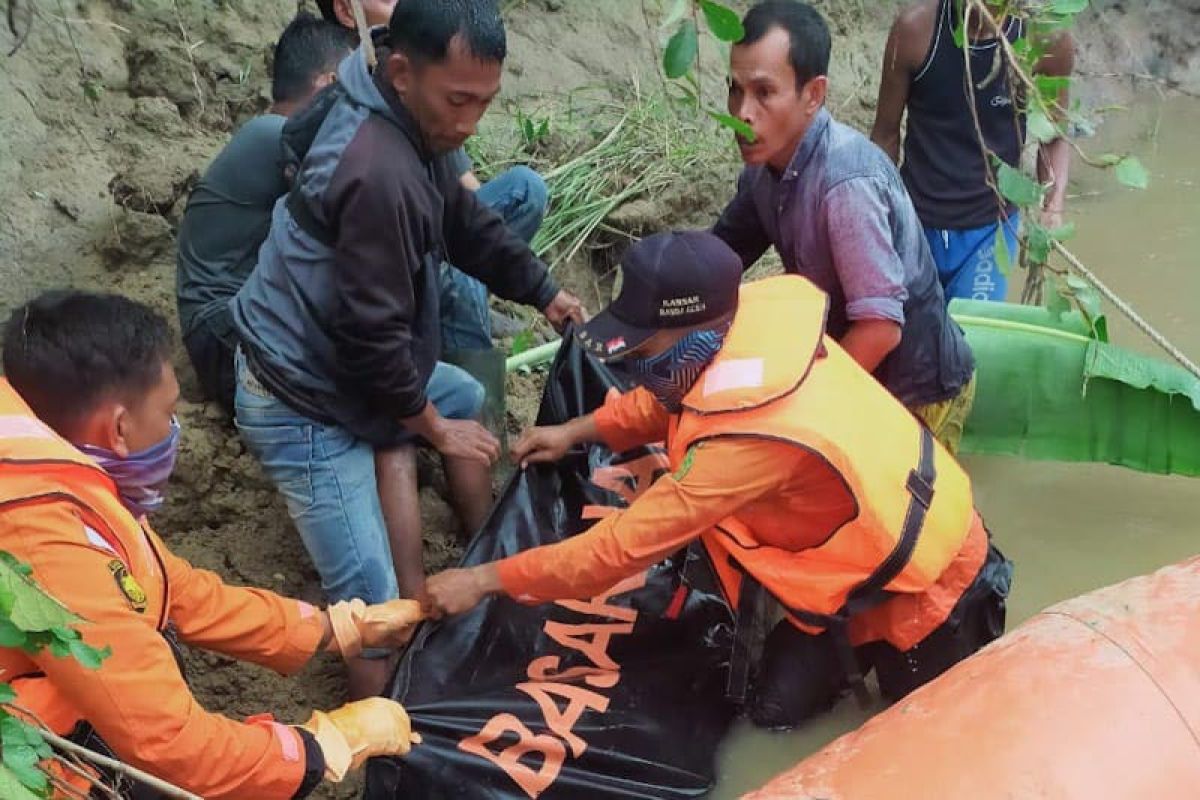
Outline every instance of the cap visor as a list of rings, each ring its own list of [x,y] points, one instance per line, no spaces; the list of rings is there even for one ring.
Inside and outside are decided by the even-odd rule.
[[[620,320],[609,311],[605,310],[599,313],[588,322],[576,330],[576,337],[589,353],[604,362],[617,361],[639,346],[656,333],[656,329],[645,329],[634,327]]]

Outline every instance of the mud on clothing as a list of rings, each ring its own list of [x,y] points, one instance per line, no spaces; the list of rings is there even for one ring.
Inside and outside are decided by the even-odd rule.
[[[444,259],[484,282],[499,296],[543,309],[559,291],[546,268],[498,216],[461,185],[454,153],[436,154],[428,148],[414,120],[388,83],[369,74],[361,48],[339,65],[336,89],[342,95],[325,118],[300,167],[293,193],[305,216],[322,226],[327,236],[318,237],[300,224],[284,198],[274,208],[271,230],[261,250],[258,265],[233,302],[233,317],[251,369],[269,391],[297,412],[320,423],[338,425],[372,444],[387,445],[404,431],[398,419],[419,413],[426,403],[425,388],[440,352],[438,267]],[[387,49],[380,51],[380,63],[386,63]]]
[[[730,245],[749,269],[771,245],[775,247],[787,272],[805,276],[830,296],[827,332],[839,341],[858,320],[888,320],[902,325],[902,340],[873,373],[908,408],[942,401],[959,394],[973,373],[974,361],[962,330],[947,316],[943,294],[922,228],[896,169],[884,153],[860,133],[833,120],[824,109],[815,118],[787,168],[780,174],[765,166],[746,167],[739,178],[738,191],[712,230]]]

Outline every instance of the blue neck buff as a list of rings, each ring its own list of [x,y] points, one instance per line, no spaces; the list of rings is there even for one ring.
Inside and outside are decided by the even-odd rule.
[[[716,328],[691,331],[669,349],[651,358],[628,360],[628,367],[635,381],[649,390],[670,413],[680,413],[683,399],[720,350],[730,326],[728,322]]]
[[[137,518],[158,510],[164,502],[166,485],[175,465],[180,437],[180,427],[178,421],[172,418],[170,433],[160,442],[124,458],[105,448],[84,444],[77,447],[91,458],[114,480],[124,506]]]

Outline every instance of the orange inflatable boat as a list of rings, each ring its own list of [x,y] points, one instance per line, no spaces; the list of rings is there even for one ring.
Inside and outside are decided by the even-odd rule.
[[[747,796],[751,800],[1025,800],[1194,800],[1200,797],[1200,562],[1200,557],[1051,607],[946,674]]]

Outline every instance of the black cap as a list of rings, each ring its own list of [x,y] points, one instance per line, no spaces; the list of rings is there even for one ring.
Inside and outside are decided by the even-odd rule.
[[[619,296],[604,310],[577,331],[577,337],[589,352],[603,360],[617,360],[661,330],[687,328],[719,320],[736,308],[743,268],[740,258],[723,240],[704,230],[658,233],[630,246],[622,261],[623,284]]]

